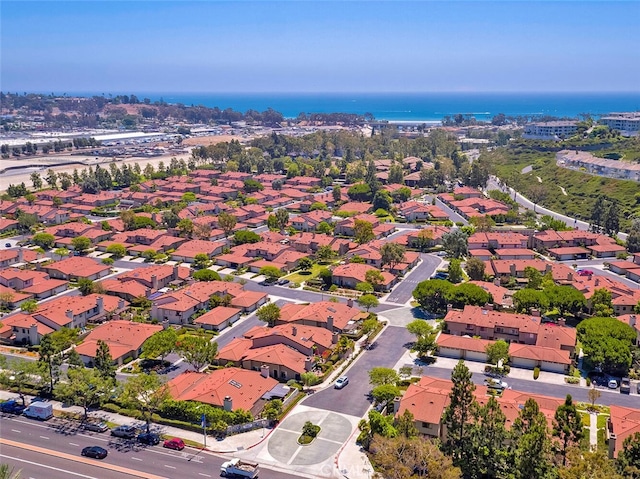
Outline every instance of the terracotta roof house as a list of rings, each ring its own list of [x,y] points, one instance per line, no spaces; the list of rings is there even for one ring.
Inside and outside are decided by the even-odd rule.
[[[545,249],[572,246],[590,246],[596,244],[600,234],[587,231],[578,230],[564,231],[545,230],[540,232],[535,233],[532,238],[534,248],[539,249]]]
[[[55,330],[36,320],[33,316],[26,313],[19,313],[14,315],[3,318],[0,328],[0,338],[5,342],[10,344],[25,345],[38,345],[43,336]]]
[[[509,346],[509,354],[511,366],[529,369],[540,368],[540,370],[558,373],[567,373],[572,362],[568,351],[552,348],[532,345],[511,343]]]
[[[493,300],[493,304],[498,307],[502,307],[509,308],[513,306],[513,301],[512,299],[513,291],[501,286],[500,285],[498,280],[497,283],[484,281],[469,281],[469,283],[474,284],[480,287],[486,291],[492,296]]]
[[[379,219],[375,215],[361,214],[346,219],[337,223],[335,230],[335,235],[354,236],[354,230],[355,220],[365,221],[371,224],[373,228],[374,228],[380,225]]]
[[[298,231],[309,232],[315,231],[321,222],[330,222],[332,217],[332,213],[327,211],[316,210],[311,212],[300,215],[294,218],[290,221],[291,225]]]
[[[617,458],[620,451],[622,450],[625,439],[632,436],[637,433],[640,433],[640,410],[611,404],[610,409],[610,416],[607,421],[607,431],[609,439],[608,448],[609,458]]]
[[[276,321],[276,325],[283,324],[297,324],[306,325],[328,329],[330,331],[340,333],[358,328],[358,323],[369,315],[357,309],[342,303],[335,303],[327,301],[322,301],[306,305],[300,304],[288,303],[281,308],[280,319]]]
[[[451,229],[449,227],[437,226],[433,226],[429,225],[416,231],[412,231],[407,234],[407,246],[414,248],[420,248],[420,243],[425,242],[427,247],[431,247],[442,244],[442,236],[447,233],[449,233]]]
[[[17,290],[39,299],[43,299],[65,291],[68,286],[68,282],[64,280],[58,280],[50,279],[49,275],[43,271],[25,270],[14,268],[8,268],[0,271],[0,285]]]
[[[451,358],[482,362],[487,362],[486,347],[494,343],[494,341],[466,336],[459,336],[442,333],[438,335],[436,342],[439,356],[447,357]]]
[[[141,353],[143,343],[155,333],[163,330],[163,326],[122,320],[114,320],[102,324],[93,329],[80,345],[76,346],[75,350],[78,353],[85,364],[91,366],[95,358],[99,340],[103,341],[109,346],[109,350],[115,364],[122,365],[125,359],[130,358],[137,359]]]
[[[0,250],[0,268],[5,268],[12,265],[26,263],[30,263],[37,260],[39,256],[37,252],[26,248],[16,248],[14,249]]]
[[[25,301],[31,299],[34,295],[27,293],[19,292],[12,288],[0,284],[0,294],[3,298],[0,302],[3,306],[7,306],[11,309],[14,309],[18,307]]]
[[[15,220],[4,218],[0,218],[0,234],[2,234],[8,232],[12,230],[17,229],[19,223]]]
[[[257,326],[244,333],[244,337],[251,340],[253,348],[269,346],[276,344],[284,344],[295,349],[306,356],[320,355],[325,351],[333,348],[338,339],[338,335],[322,327],[318,327],[295,323],[296,324],[281,324],[273,327]]]
[[[264,404],[264,397],[278,387],[278,381],[270,377],[267,370],[266,377],[262,372],[230,367],[206,373],[188,371],[171,380],[168,385],[172,397],[179,401],[195,401],[219,407],[229,411],[245,410],[257,415],[261,411]]]
[[[257,309],[269,300],[267,293],[259,291],[242,291],[235,296],[231,301],[231,306],[241,309],[244,313],[253,311]]]
[[[584,247],[578,246],[564,246],[566,247],[552,248],[548,249],[549,256],[555,259],[560,261],[582,259],[586,259],[590,256],[590,251]]]
[[[508,249],[527,248],[529,237],[519,233],[505,232],[476,232],[469,237],[468,244],[469,250],[478,249]]]
[[[334,268],[332,272],[332,280],[335,285],[354,289],[359,282],[366,282],[366,273],[371,270],[378,270],[372,266],[360,263],[348,263],[350,264],[340,265]],[[384,271],[380,273],[384,279],[377,289],[384,291],[388,291],[396,284],[397,280],[396,276],[388,272]]]
[[[243,356],[241,360],[241,365],[243,369],[256,370],[263,370],[263,366],[267,366],[270,376],[281,381],[285,382],[291,379],[299,380],[301,375],[306,372],[311,371],[315,368],[315,362],[312,357],[307,356],[290,347],[283,344],[276,344],[274,345],[248,349]]]
[[[223,248],[228,244],[223,240],[214,242],[201,240],[191,240],[180,245],[176,251],[171,254],[171,259],[174,261],[179,261],[191,263],[195,261],[195,256],[198,254],[205,254],[210,258],[218,254],[222,253]]]
[[[174,282],[181,282],[186,281],[189,277],[191,272],[189,268],[176,266],[162,265],[153,265],[147,268],[137,268],[126,272],[117,276],[116,280],[123,283],[129,283],[134,281],[145,287],[154,291],[168,286]]]
[[[151,289],[136,281],[120,281],[117,279],[108,279],[100,281],[100,285],[105,293],[110,295],[119,297],[130,302],[137,298],[146,297],[151,293]]]
[[[242,310],[237,308],[218,306],[207,312],[201,316],[194,320],[194,324],[199,326],[203,329],[216,331],[220,331],[231,326],[234,322],[239,321]]]
[[[43,269],[48,272],[51,277],[55,279],[76,280],[82,278],[96,280],[108,275],[110,272],[110,266],[102,264],[92,258],[77,256],[73,256],[48,265],[43,266]]]

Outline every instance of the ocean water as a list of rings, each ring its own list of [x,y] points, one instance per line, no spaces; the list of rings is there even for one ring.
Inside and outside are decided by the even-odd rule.
[[[237,111],[245,112],[250,109],[261,111],[271,108],[282,113],[287,118],[295,117],[300,113],[325,113],[338,112],[363,114],[369,112],[377,119],[396,121],[440,121],[445,115],[470,114],[480,120],[489,120],[499,112],[509,116],[536,116],[549,115],[559,117],[576,117],[583,112],[598,116],[611,112],[630,111],[640,111],[640,92],[622,93],[396,93],[315,93],[298,93],[294,94],[272,93],[249,94],[233,93],[135,93],[139,99],[146,98],[156,101],[161,99],[169,103],[181,103],[188,106],[199,105],[210,107],[231,108]]]

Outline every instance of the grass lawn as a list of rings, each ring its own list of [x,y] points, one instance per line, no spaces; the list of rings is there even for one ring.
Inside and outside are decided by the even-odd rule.
[[[609,414],[598,414],[597,421],[597,425],[598,429],[605,428],[607,423],[607,419],[609,418]]]
[[[298,283],[300,284],[313,278],[317,277],[321,269],[325,267],[324,265],[314,264],[311,270],[302,272],[303,271],[297,271],[284,277],[289,280],[293,283]]]
[[[587,427],[590,427],[590,414],[581,412],[580,414],[581,416],[583,425]]]

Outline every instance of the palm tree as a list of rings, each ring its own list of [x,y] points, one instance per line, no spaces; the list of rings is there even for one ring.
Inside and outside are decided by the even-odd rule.
[[[0,466],[0,479],[21,479],[21,470],[15,471],[15,469],[8,464],[2,463]]]

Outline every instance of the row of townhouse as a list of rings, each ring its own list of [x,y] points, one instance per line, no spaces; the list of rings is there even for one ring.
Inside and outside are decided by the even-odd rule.
[[[499,201],[490,198],[480,197],[472,197],[461,199],[456,199],[456,193],[443,193],[437,196],[440,200],[462,216],[468,219],[475,217],[491,216],[506,215],[510,210],[509,206]]]
[[[640,181],[640,165],[631,162],[595,157],[591,153],[583,151],[577,151],[562,150],[556,154],[556,160],[558,165],[566,168],[584,171],[595,175],[627,180]]]

